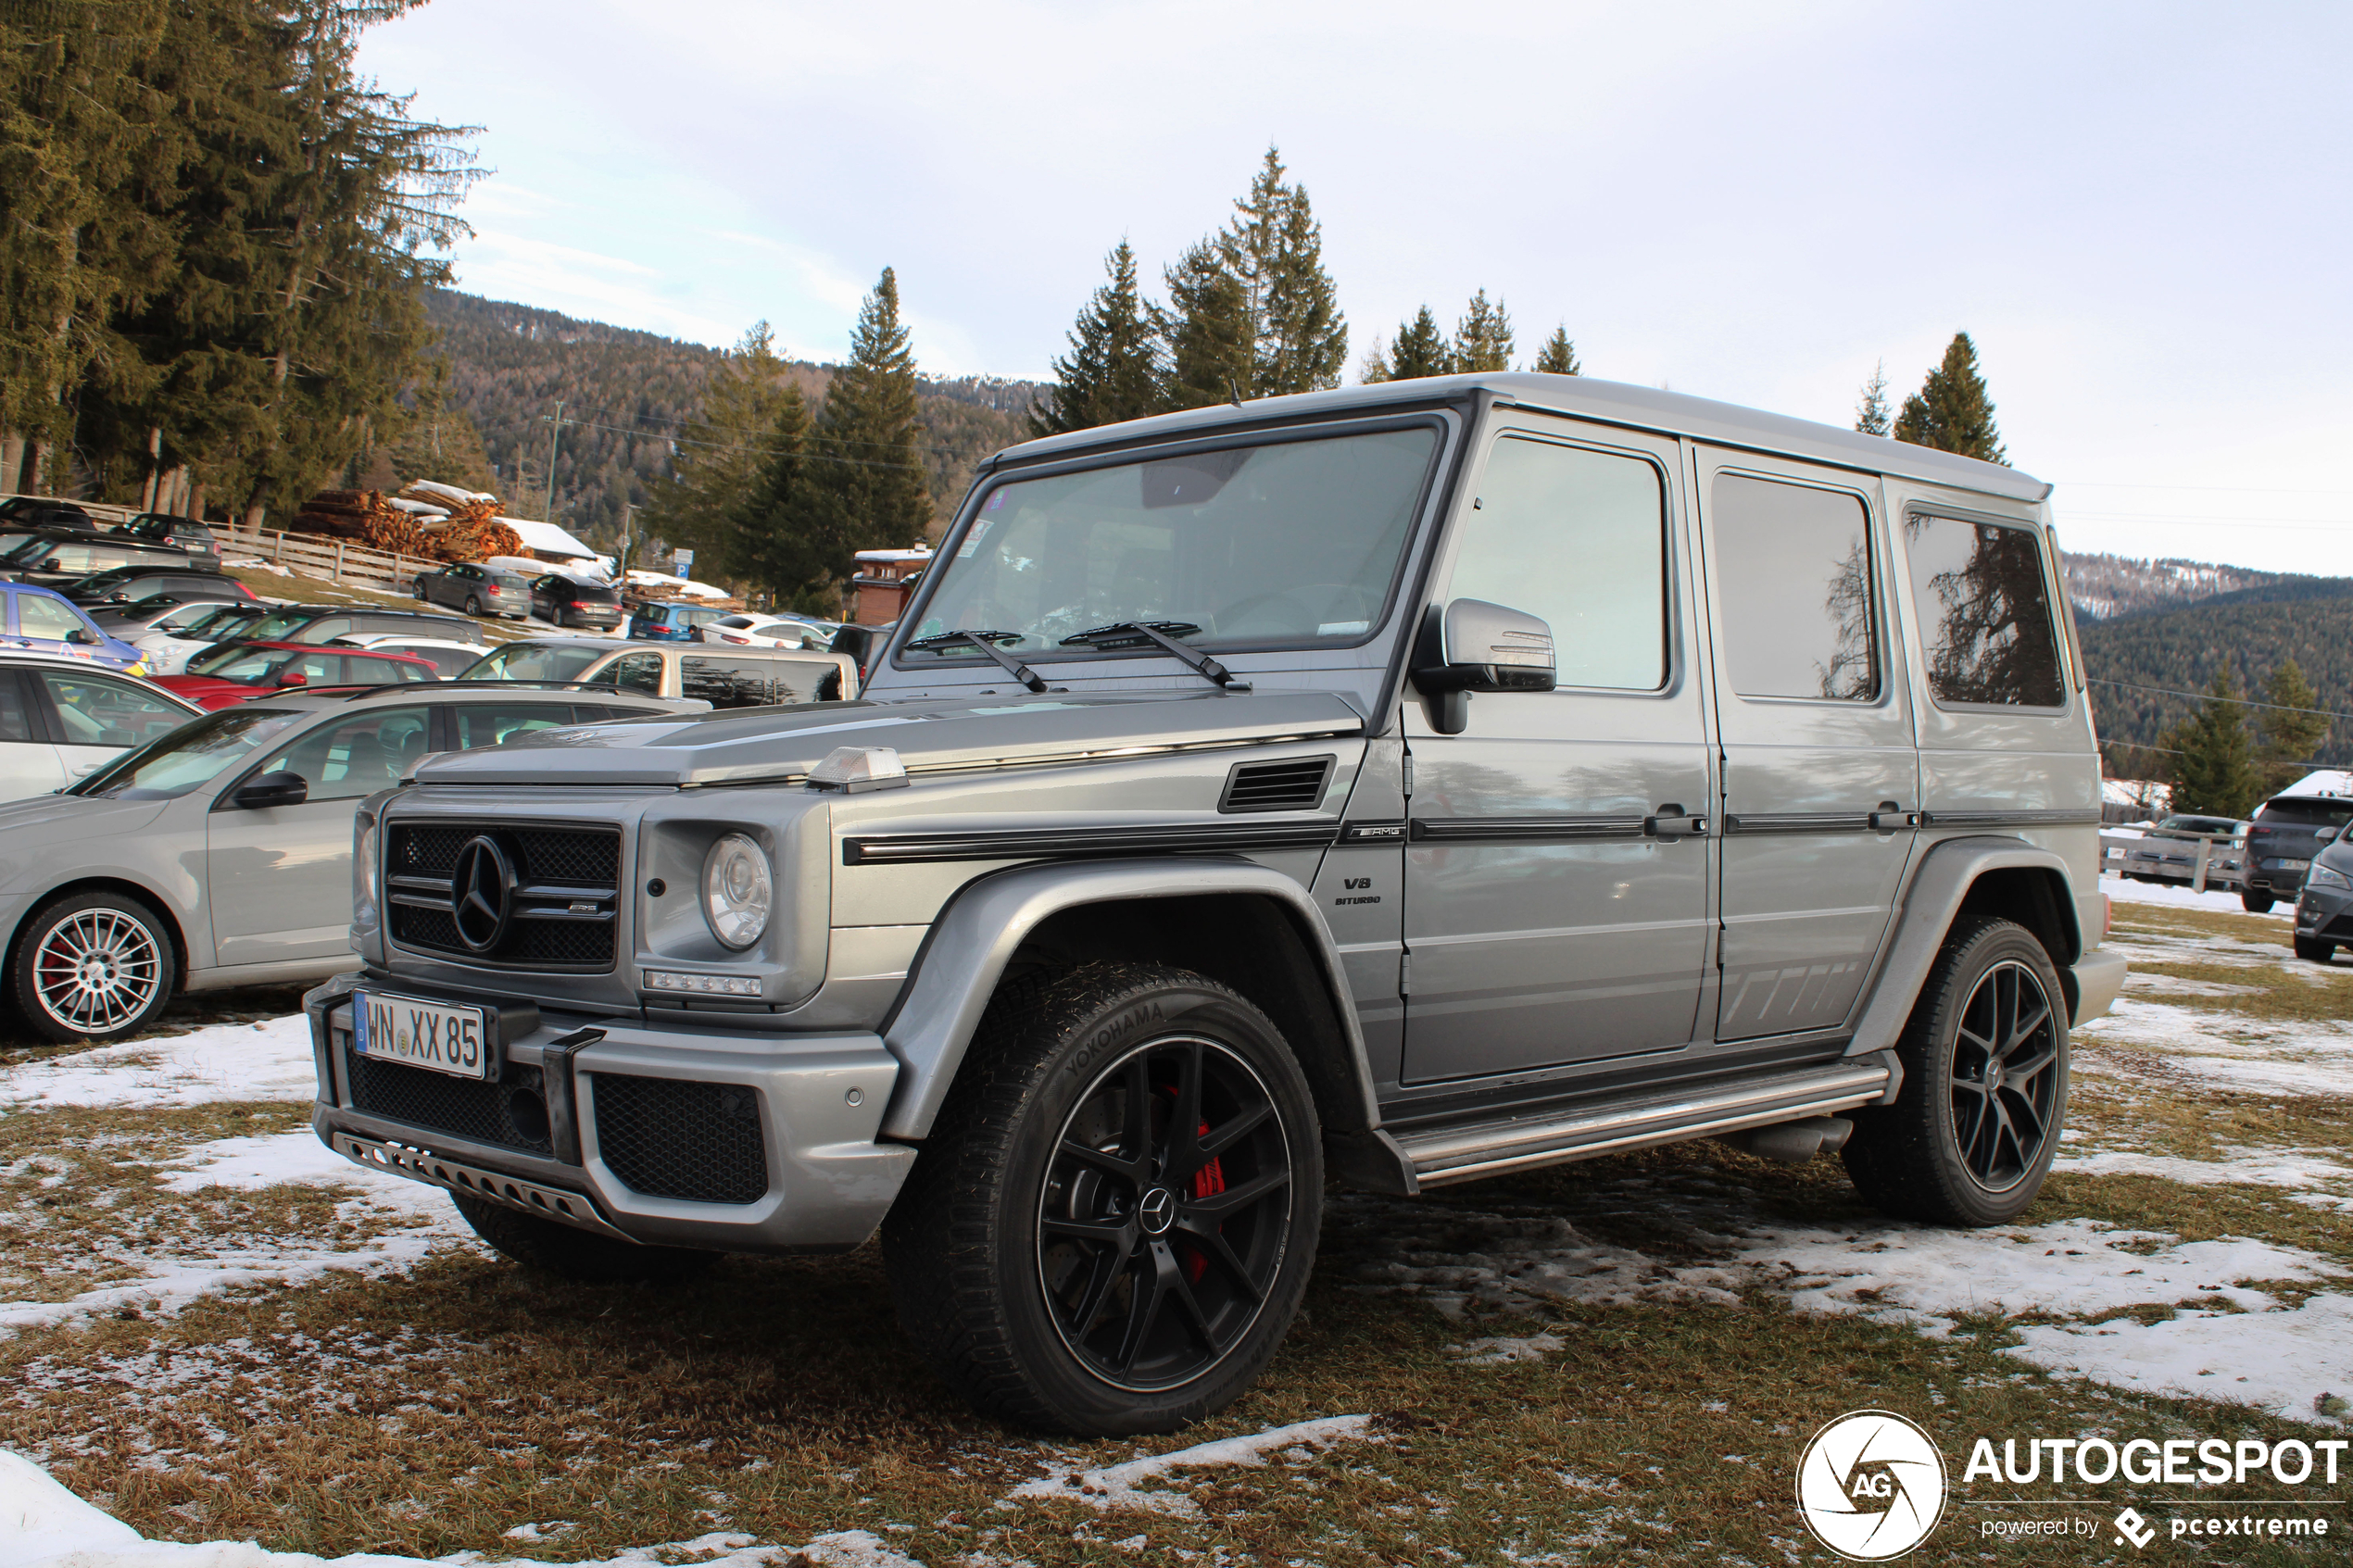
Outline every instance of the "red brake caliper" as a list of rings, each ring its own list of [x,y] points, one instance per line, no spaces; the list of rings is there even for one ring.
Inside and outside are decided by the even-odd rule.
[[[1226,1191],[1221,1159],[1214,1159],[1196,1173],[1191,1182],[1191,1195],[1199,1200]],[[1190,1253],[1187,1265],[1188,1281],[1198,1281],[1207,1269],[1207,1258],[1196,1250]],[[1205,1136],[1210,1131],[1209,1123],[1202,1123],[1198,1129],[1198,1135]]]

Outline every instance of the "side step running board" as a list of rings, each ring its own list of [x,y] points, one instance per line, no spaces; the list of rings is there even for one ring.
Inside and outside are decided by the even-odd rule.
[[[1775,1073],[1550,1113],[1541,1112],[1475,1123],[1404,1131],[1394,1135],[1422,1188],[1697,1137],[1715,1136],[1809,1117],[1820,1117],[1878,1100],[1889,1087],[1890,1071],[1884,1057],[1875,1054],[1793,1073]]]

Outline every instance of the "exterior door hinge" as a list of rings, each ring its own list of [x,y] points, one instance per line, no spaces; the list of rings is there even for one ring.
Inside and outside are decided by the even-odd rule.
[[[1401,996],[1411,995],[1411,953],[1401,953],[1399,977],[1399,992]]]
[[[1402,784],[1402,793],[1410,799],[1414,790],[1414,761],[1411,752],[1403,753]]]

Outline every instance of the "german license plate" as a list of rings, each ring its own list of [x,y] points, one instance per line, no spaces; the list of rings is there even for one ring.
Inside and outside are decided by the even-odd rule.
[[[497,1075],[497,1051],[489,1036],[484,1010],[478,1007],[458,1006],[394,995],[360,991],[353,994],[355,1050],[366,1056],[468,1078],[485,1080]]]
[[[2274,862],[2275,869],[2282,871],[2300,871],[2308,869],[2310,863],[2309,859],[2281,859]]]

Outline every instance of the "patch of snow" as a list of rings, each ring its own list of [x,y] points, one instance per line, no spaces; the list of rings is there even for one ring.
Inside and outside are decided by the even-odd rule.
[[[316,1075],[307,1017],[297,1014],[259,1023],[211,1025],[181,1035],[142,1040],[39,1060],[0,1071],[0,1112],[63,1106],[161,1108],[226,1101],[308,1101],[316,1095]]]
[[[1378,1441],[1367,1415],[1351,1415],[1303,1422],[1247,1436],[1214,1441],[1098,1470],[1051,1467],[1047,1475],[1023,1484],[1008,1495],[1007,1502],[1050,1499],[1077,1502],[1097,1510],[1154,1512],[1185,1518],[1200,1518],[1200,1508],[1191,1497],[1178,1490],[1139,1490],[1139,1483],[1168,1478],[1176,1470],[1220,1467],[1262,1467],[1287,1449],[1322,1450],[1348,1441]]]
[[[2353,1068],[2279,1060],[2230,1060],[2208,1056],[2166,1058],[2168,1066],[2193,1075],[2202,1074],[2231,1089],[2294,1097],[2324,1097],[2353,1098]]]
[[[2194,892],[2186,885],[2131,882],[2119,877],[2102,877],[2098,888],[2118,904],[2158,905],[2246,915],[2249,913],[2243,906],[2239,893],[2216,891]],[[2295,905],[2292,900],[2276,906],[2270,914],[2259,917],[2292,922]]]
[[[1541,1333],[1533,1336],[1519,1337],[1500,1336],[1480,1338],[1463,1345],[1447,1347],[1448,1351],[1465,1365],[1495,1365],[1542,1360],[1545,1355],[1566,1349],[1566,1341],[1554,1334]]]
[[[2061,1154],[2053,1161],[2053,1171],[2096,1175],[2149,1175],[2191,1185],[2247,1185],[2308,1190],[2318,1183],[2353,1178],[2353,1167],[2301,1151],[2268,1151],[2248,1149],[2227,1151],[2244,1157],[2208,1161],[2125,1150],[2112,1150],[2082,1155]]]
[[[434,1561],[381,1553],[357,1553],[328,1560],[308,1553],[271,1551],[252,1542],[173,1543],[147,1541],[130,1526],[78,1498],[31,1461],[0,1449],[0,1568],[419,1568],[430,1562],[443,1568],[454,1562],[478,1568],[539,1568],[535,1559],[488,1559],[471,1552]],[[611,1558],[569,1564],[567,1568],[653,1568],[680,1557],[701,1558],[700,1568],[924,1568],[865,1529],[819,1535],[801,1546],[756,1546],[754,1536],[716,1532],[690,1540],[625,1549]],[[521,1526],[507,1538],[538,1544],[538,1526]]]
[[[624,574],[628,585],[645,587],[668,587],[677,592],[694,596],[724,599],[730,596],[724,588],[669,574],[641,570],[632,570]]]
[[[2007,1353],[2052,1373],[2135,1391],[2249,1404],[2292,1421],[2337,1424],[2319,1411],[2326,1391],[2353,1383],[2353,1298],[2324,1293],[2289,1310],[2273,1301],[2259,1311],[2186,1311],[2150,1325],[2121,1318],[2102,1323],[2037,1324],[2020,1327],[2020,1343]]]

